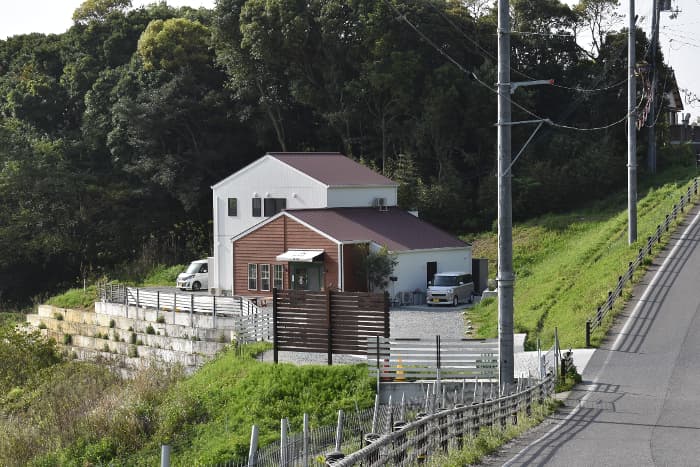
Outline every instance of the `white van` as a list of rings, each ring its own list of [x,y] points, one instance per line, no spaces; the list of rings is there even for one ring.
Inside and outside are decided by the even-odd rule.
[[[182,290],[190,290],[195,291],[208,288],[208,260],[204,259],[205,260],[197,260],[192,262],[188,267],[185,272],[179,274],[175,285]]]
[[[433,281],[429,282],[426,299],[429,306],[436,304],[449,304],[455,306],[463,302],[471,303],[473,301],[474,285],[472,275],[466,272],[442,272],[434,275]]]

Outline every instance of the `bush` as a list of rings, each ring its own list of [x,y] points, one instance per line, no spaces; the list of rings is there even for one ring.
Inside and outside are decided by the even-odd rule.
[[[136,344],[137,339],[137,335],[136,334],[132,332],[130,335],[129,342],[131,344]]]
[[[55,319],[58,321],[62,321],[64,320],[64,316],[62,313],[58,312],[54,312],[53,315],[54,319]]]
[[[155,335],[155,330],[153,326],[149,324],[145,330],[146,334]]]
[[[72,343],[72,335],[70,334],[64,334],[63,337],[63,344],[66,345],[71,345]]]
[[[106,342],[103,346],[103,351],[108,353],[110,352],[110,348],[108,344]]]
[[[165,322],[165,316],[163,315],[161,315],[157,317],[156,322],[162,324],[166,323]]]
[[[42,321],[38,324],[38,329],[47,329],[47,325]]]
[[[139,356],[138,353],[138,348],[134,345],[130,345],[128,349],[128,357],[134,358]]]
[[[114,319],[110,319],[109,324],[109,328],[114,328],[116,324],[116,323]]]
[[[62,294],[52,297],[46,301],[47,304],[62,308],[79,309],[88,309],[92,307],[97,299],[97,290],[95,285],[91,285],[85,291],[81,288],[70,289]]]

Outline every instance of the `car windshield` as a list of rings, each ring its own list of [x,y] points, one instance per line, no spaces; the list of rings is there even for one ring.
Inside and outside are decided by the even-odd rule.
[[[437,286],[453,286],[458,285],[458,277],[456,276],[443,276],[437,275],[435,276],[434,277],[434,285]]]
[[[192,274],[198,273],[201,266],[201,263],[191,263],[188,267],[185,273]]]

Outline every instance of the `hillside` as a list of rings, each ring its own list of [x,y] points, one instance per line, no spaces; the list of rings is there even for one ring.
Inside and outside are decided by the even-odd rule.
[[[550,346],[557,326],[562,347],[583,347],[585,343],[585,322],[606,299],[608,291],[615,287],[618,276],[624,272],[639,250],[687,188],[689,179],[694,175],[695,169],[678,167],[659,176],[653,186],[641,186],[638,207],[638,241],[630,246],[627,241],[628,217],[626,209],[626,193],[622,193],[583,209],[564,214],[542,216],[514,227],[514,269],[517,277],[515,291],[515,331],[528,333],[527,346],[533,349],[539,336],[544,346]],[[472,318],[478,325],[478,336],[495,337],[497,333],[497,303],[492,302],[476,307]],[[486,233],[472,240],[474,257],[484,257],[490,259],[490,274],[496,276],[497,241],[495,233]],[[599,341],[601,334],[594,335],[594,343]]]

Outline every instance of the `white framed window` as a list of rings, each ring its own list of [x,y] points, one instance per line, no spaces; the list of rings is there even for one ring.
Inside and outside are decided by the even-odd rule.
[[[270,264],[259,264],[260,274],[260,290],[265,291],[270,291]]]
[[[233,217],[237,216],[237,198],[228,198],[228,215],[229,217]]]
[[[283,264],[273,264],[273,285],[275,289],[282,290],[283,288]]]
[[[257,290],[257,269],[258,265],[256,264],[248,264],[248,290]]]

